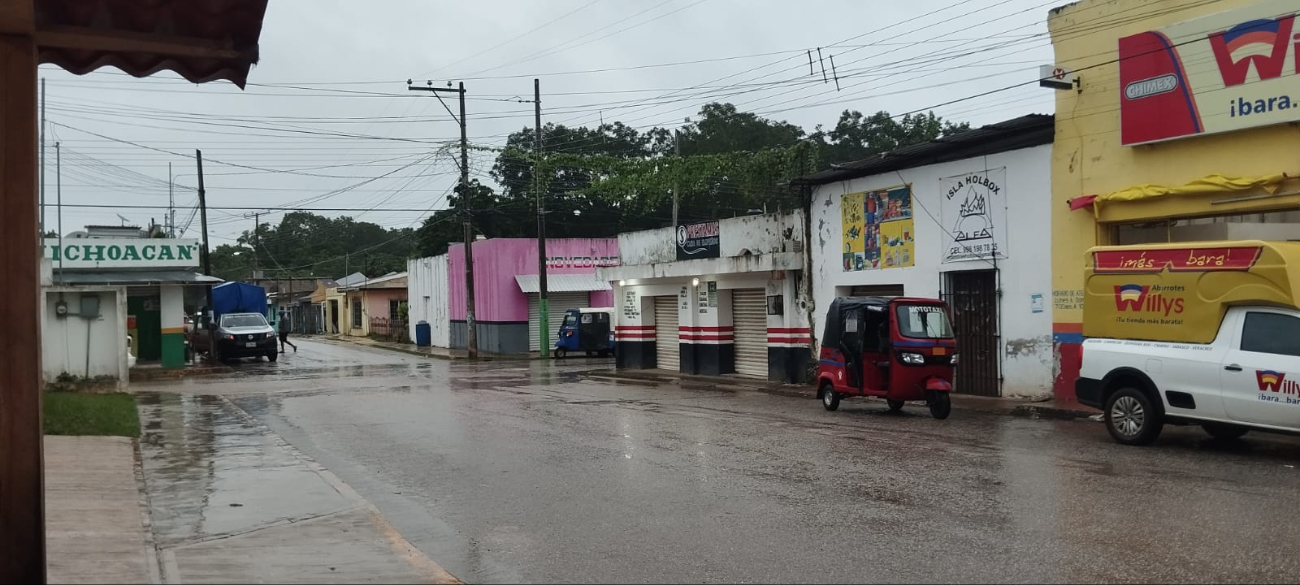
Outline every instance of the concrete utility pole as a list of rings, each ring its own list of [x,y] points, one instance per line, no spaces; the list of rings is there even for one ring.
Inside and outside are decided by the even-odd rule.
[[[477,359],[478,351],[475,310],[474,267],[472,249],[474,238],[472,226],[472,206],[468,170],[468,149],[465,98],[466,90],[462,81],[456,89],[450,87],[442,88],[433,87],[432,81],[427,81],[427,87],[415,87],[408,79],[408,90],[433,92],[448,112],[460,124],[461,144],[460,176],[462,216],[464,230],[464,250],[467,336],[467,353],[469,358]],[[455,115],[437,93],[459,93],[459,104],[460,116]]]
[[[250,238],[250,245],[252,249],[252,263],[253,261],[252,277],[255,281],[261,277],[258,272],[259,262],[257,251],[257,245],[260,239],[258,232],[260,227],[260,213],[255,213],[251,215],[255,221],[254,230]]]
[[[172,163],[169,161],[169,206],[168,211],[169,220],[168,238],[175,238],[176,227],[175,220],[174,191],[174,187],[172,171]]]
[[[46,136],[45,107],[45,79],[41,78],[41,109],[40,132],[40,175],[39,179],[40,231],[40,237],[42,244],[42,250],[44,250],[44,240],[47,229],[46,216],[46,192],[45,188],[46,178],[46,167],[45,140]]]
[[[544,357],[549,353],[550,343],[546,240],[545,229],[545,195],[541,178],[542,134],[539,79],[534,79],[535,100],[535,137],[533,175],[537,204],[537,212],[539,263],[539,313],[538,334],[540,339],[539,350]]]
[[[208,225],[206,207],[206,193],[204,179],[201,150],[196,149],[198,192],[202,234],[202,247],[201,252],[204,275],[212,276],[208,231]],[[218,357],[213,324],[209,319],[207,329],[209,348],[209,361],[215,365]],[[207,314],[199,316],[201,321],[212,314],[213,307],[212,287],[209,283],[206,287]]]
[[[676,229],[679,217],[679,201],[680,179],[676,179],[673,188],[673,203],[672,214],[673,228]],[[674,141],[675,153],[678,159],[680,165],[681,151],[681,140],[679,131],[674,130]],[[680,168],[676,176],[680,177]]]

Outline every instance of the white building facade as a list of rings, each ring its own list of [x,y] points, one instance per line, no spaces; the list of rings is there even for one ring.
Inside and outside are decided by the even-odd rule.
[[[991,396],[1043,397],[1051,394],[1053,371],[1051,304],[1050,164],[1054,122],[1052,116],[1031,115],[850,163],[805,178],[803,182],[812,186],[811,223],[814,332],[820,336],[825,310],[836,296],[897,296],[941,298],[950,303],[960,356],[956,385],[957,392]]]
[[[807,317],[809,283],[804,279],[806,260],[805,215],[795,214],[749,216],[618,235],[620,266],[598,269],[598,275],[614,287],[616,367],[632,369],[662,369],[689,374],[722,375],[729,374],[794,383],[802,381],[811,359],[811,337]]]

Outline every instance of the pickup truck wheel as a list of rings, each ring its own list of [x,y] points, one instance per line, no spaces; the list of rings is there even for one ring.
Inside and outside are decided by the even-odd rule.
[[[1237,439],[1249,432],[1249,428],[1241,426],[1217,423],[1207,423],[1202,425],[1204,430],[1210,435],[1217,439],[1228,440]]]
[[[1133,387],[1124,387],[1113,392],[1107,400],[1104,416],[1107,429],[1116,441],[1126,445],[1146,445],[1154,442],[1161,432],[1163,427],[1162,417],[1145,393]]]
[[[834,390],[832,385],[828,383],[824,383],[820,390],[823,407],[828,411],[834,411],[838,409],[841,399],[839,395]]]

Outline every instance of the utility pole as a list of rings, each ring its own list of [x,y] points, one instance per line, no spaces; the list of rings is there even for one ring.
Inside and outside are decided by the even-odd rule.
[[[175,231],[176,227],[175,220],[174,193],[174,187],[172,171],[172,164],[170,161],[168,166],[169,170],[169,221],[168,237],[175,238]]]
[[[42,244],[42,250],[44,250],[44,242],[46,231],[46,192],[45,188],[46,178],[46,167],[45,140],[46,136],[45,107],[45,79],[41,78],[41,105],[40,138],[40,175],[39,179],[40,215],[40,237]]]
[[[56,206],[59,252],[58,282],[62,285],[63,267],[63,236],[61,194],[61,156],[60,143],[56,142],[55,146],[56,154]]]
[[[206,204],[206,193],[204,179],[201,150],[196,149],[197,177],[202,236],[202,248],[201,253],[204,275],[212,276],[208,231],[208,226]],[[217,360],[217,350],[215,339],[214,325],[209,318],[207,327],[209,347],[209,361],[215,364]],[[208,284],[206,288],[207,314],[201,316],[201,320],[212,314],[213,306],[212,285]]]
[[[676,229],[679,217],[679,200],[680,178],[675,179],[673,190],[673,205],[672,212],[673,228]],[[674,143],[675,153],[678,160],[677,162],[680,167],[681,162],[681,144],[680,131],[674,130]],[[680,177],[682,171],[679,169],[675,176]]]
[[[541,178],[542,136],[540,97],[540,82],[536,77],[534,81],[535,129],[534,160],[533,169],[534,188],[536,192],[539,263],[539,314],[538,333],[540,340],[539,349],[543,357],[549,353],[550,344],[546,241],[545,228],[545,195]]]
[[[260,213],[254,213],[255,225],[250,240],[250,244],[252,248],[252,256],[253,266],[252,277],[255,282],[260,278],[258,271],[259,263],[257,251],[257,245],[260,239],[258,232],[260,225]]]
[[[442,88],[433,87],[432,81],[427,81],[427,87],[415,87],[408,79],[408,90],[433,92],[448,112],[460,124],[461,143],[460,177],[462,216],[464,231],[464,248],[467,342],[467,354],[470,359],[476,359],[478,355],[477,329],[475,309],[474,268],[472,249],[474,238],[472,223],[472,206],[468,170],[468,150],[465,97],[466,93],[464,83],[460,82],[458,88],[454,89],[450,87]],[[459,105],[460,115],[456,116],[437,93],[459,93]]]

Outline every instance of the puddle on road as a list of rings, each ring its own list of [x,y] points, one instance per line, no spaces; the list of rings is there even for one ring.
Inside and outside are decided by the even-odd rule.
[[[307,517],[346,508],[351,504],[273,437],[248,420],[245,415],[220,396],[144,393],[138,397],[143,430],[140,449],[154,533],[160,546],[168,546],[246,531],[273,521]]]

